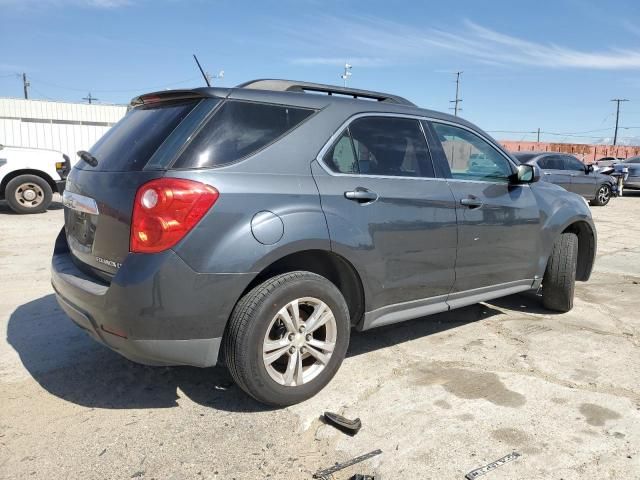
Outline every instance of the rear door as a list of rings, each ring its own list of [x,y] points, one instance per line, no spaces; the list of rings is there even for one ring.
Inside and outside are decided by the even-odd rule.
[[[563,158],[565,171],[569,172],[571,180],[571,191],[589,199],[595,198],[596,184],[595,174],[591,172],[586,172],[585,165],[576,158],[570,155],[564,155]]]
[[[509,182],[515,168],[505,154],[474,131],[461,126],[433,121],[430,125],[436,145],[431,149],[434,157],[439,156],[450,171],[448,180],[456,201],[458,228],[456,279],[448,303],[454,306],[457,294],[487,287],[505,288],[527,285],[534,277],[537,265],[540,233],[540,215],[535,197],[529,185],[517,185]]]
[[[446,181],[435,178],[433,166],[421,124],[418,119],[370,114],[354,119],[349,126],[335,135],[333,140],[321,153],[319,163],[314,162],[312,169],[319,191],[329,230],[333,250],[351,261],[361,274],[367,293],[367,310],[371,311],[385,306],[422,299],[444,302],[454,282],[454,267],[456,254],[457,232],[454,198]]]
[[[89,151],[98,162],[94,166],[80,159],[68,177],[64,195],[66,236],[71,252],[84,266],[103,278],[108,278],[116,272],[129,251],[130,225],[134,199],[137,189],[146,182],[164,175],[163,158],[172,158],[194,127],[213,107],[218,100],[212,99],[192,98],[153,103],[134,108],[117,124],[110,129]],[[155,164],[157,168],[146,169],[149,164]]]

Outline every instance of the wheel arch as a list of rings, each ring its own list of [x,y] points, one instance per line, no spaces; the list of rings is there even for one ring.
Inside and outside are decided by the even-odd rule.
[[[21,169],[19,170],[15,170],[7,173],[0,183],[0,196],[4,197],[5,195],[6,188],[9,182],[15,178],[22,175],[32,175],[37,176],[41,178],[46,181],[51,188],[54,194],[57,190],[57,186],[53,179],[47,173],[40,170],[34,169]]]
[[[578,239],[578,256],[577,263],[576,280],[583,281],[587,281],[591,274],[595,258],[596,242],[595,232],[592,226],[586,221],[579,220],[571,223],[562,230],[562,233],[573,233],[577,235]]]
[[[246,288],[241,297],[256,286],[273,277],[280,274],[295,271],[308,271],[325,277],[335,285],[343,295],[348,306],[352,325],[356,325],[364,315],[365,305],[365,296],[363,284],[360,276],[356,269],[347,259],[331,251],[316,249],[309,249],[288,254],[272,262],[258,273]]]

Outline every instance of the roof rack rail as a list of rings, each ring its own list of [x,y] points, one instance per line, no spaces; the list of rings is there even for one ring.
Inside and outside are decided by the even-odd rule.
[[[257,79],[240,84],[235,88],[243,88],[278,91],[298,92],[302,93],[309,92],[325,93],[331,95],[349,96],[353,98],[361,98],[383,102],[400,104],[404,105],[415,106],[412,102],[400,96],[374,91],[356,89],[331,85],[308,82],[277,79]]]

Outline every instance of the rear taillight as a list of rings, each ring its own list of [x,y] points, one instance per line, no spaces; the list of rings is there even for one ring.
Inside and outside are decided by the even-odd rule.
[[[190,180],[170,178],[163,178],[150,181],[139,188],[136,194],[132,218],[130,242],[130,251],[136,253],[156,253],[170,248],[179,242],[201,219],[219,197],[219,192],[214,188],[208,185]]]

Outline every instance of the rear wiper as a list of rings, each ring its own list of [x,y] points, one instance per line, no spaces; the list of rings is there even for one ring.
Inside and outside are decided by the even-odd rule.
[[[81,150],[77,152],[78,156],[92,167],[96,167],[98,164],[98,159],[88,152],[83,150]]]

